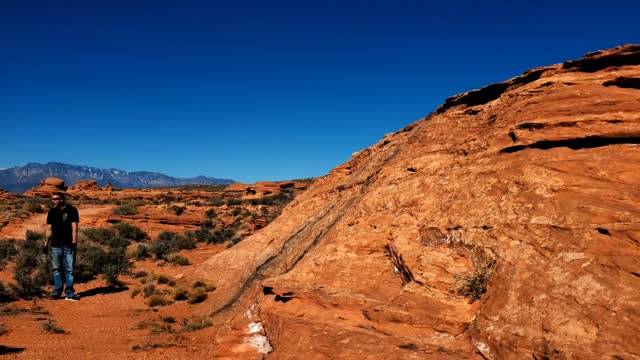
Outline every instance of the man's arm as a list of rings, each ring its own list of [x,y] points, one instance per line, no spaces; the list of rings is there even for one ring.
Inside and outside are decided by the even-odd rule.
[[[73,222],[71,223],[72,229],[72,244],[76,244],[77,246],[78,228],[78,222]]]
[[[45,232],[45,246],[49,241],[49,239],[52,233],[52,225],[48,223]]]

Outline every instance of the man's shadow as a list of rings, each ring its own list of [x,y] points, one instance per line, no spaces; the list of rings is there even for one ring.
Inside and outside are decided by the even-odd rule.
[[[9,347],[1,345],[0,346],[0,355],[11,354],[19,353],[24,351],[26,348],[13,347]]]
[[[80,298],[93,296],[103,294],[113,294],[123,292],[130,289],[126,286],[104,286],[80,292],[75,295]]]

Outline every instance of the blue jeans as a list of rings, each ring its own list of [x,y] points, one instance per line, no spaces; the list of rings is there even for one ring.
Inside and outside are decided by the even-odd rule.
[[[64,272],[64,284],[66,297],[71,298],[75,296],[74,287],[73,289],[74,280],[73,273],[76,254],[76,246],[64,246],[60,247],[51,247],[52,259],[52,266],[54,283],[53,296],[58,298],[61,294],[63,289],[63,277],[62,272]]]

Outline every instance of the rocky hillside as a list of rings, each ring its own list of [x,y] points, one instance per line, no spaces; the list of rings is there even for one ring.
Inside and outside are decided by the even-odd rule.
[[[221,327],[215,338],[215,357],[258,358],[271,351],[270,359],[325,358],[381,359],[632,359],[640,357],[640,224],[640,46],[635,45],[591,53],[579,60],[534,69],[516,78],[450,98],[430,116],[382,139],[379,143],[354,155],[351,160],[319,179],[266,228],[207,261],[198,272],[216,284],[212,311]]]
[[[160,173],[140,171],[132,172],[116,169],[101,169],[93,167],[72,165],[53,162],[44,164],[32,163],[26,165],[0,170],[0,188],[10,192],[20,193],[37,186],[42,179],[53,177],[64,180],[68,185],[72,185],[81,180],[94,179],[101,186],[112,185],[119,188],[143,188],[176,186],[192,184],[221,185],[234,183],[229,179],[222,179],[200,176],[193,178],[176,178]]]

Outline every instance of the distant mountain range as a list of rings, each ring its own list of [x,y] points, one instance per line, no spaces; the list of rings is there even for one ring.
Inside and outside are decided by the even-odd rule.
[[[15,193],[21,193],[39,185],[41,180],[52,177],[64,180],[66,185],[70,187],[80,180],[96,179],[99,186],[105,186],[108,182],[117,188],[144,188],[174,186],[195,184],[218,185],[230,184],[236,182],[232,180],[200,176],[192,178],[175,178],[161,173],[138,171],[132,172],[116,169],[101,169],[92,167],[71,165],[62,163],[51,162],[45,164],[31,163],[21,166],[0,170],[0,188]]]

